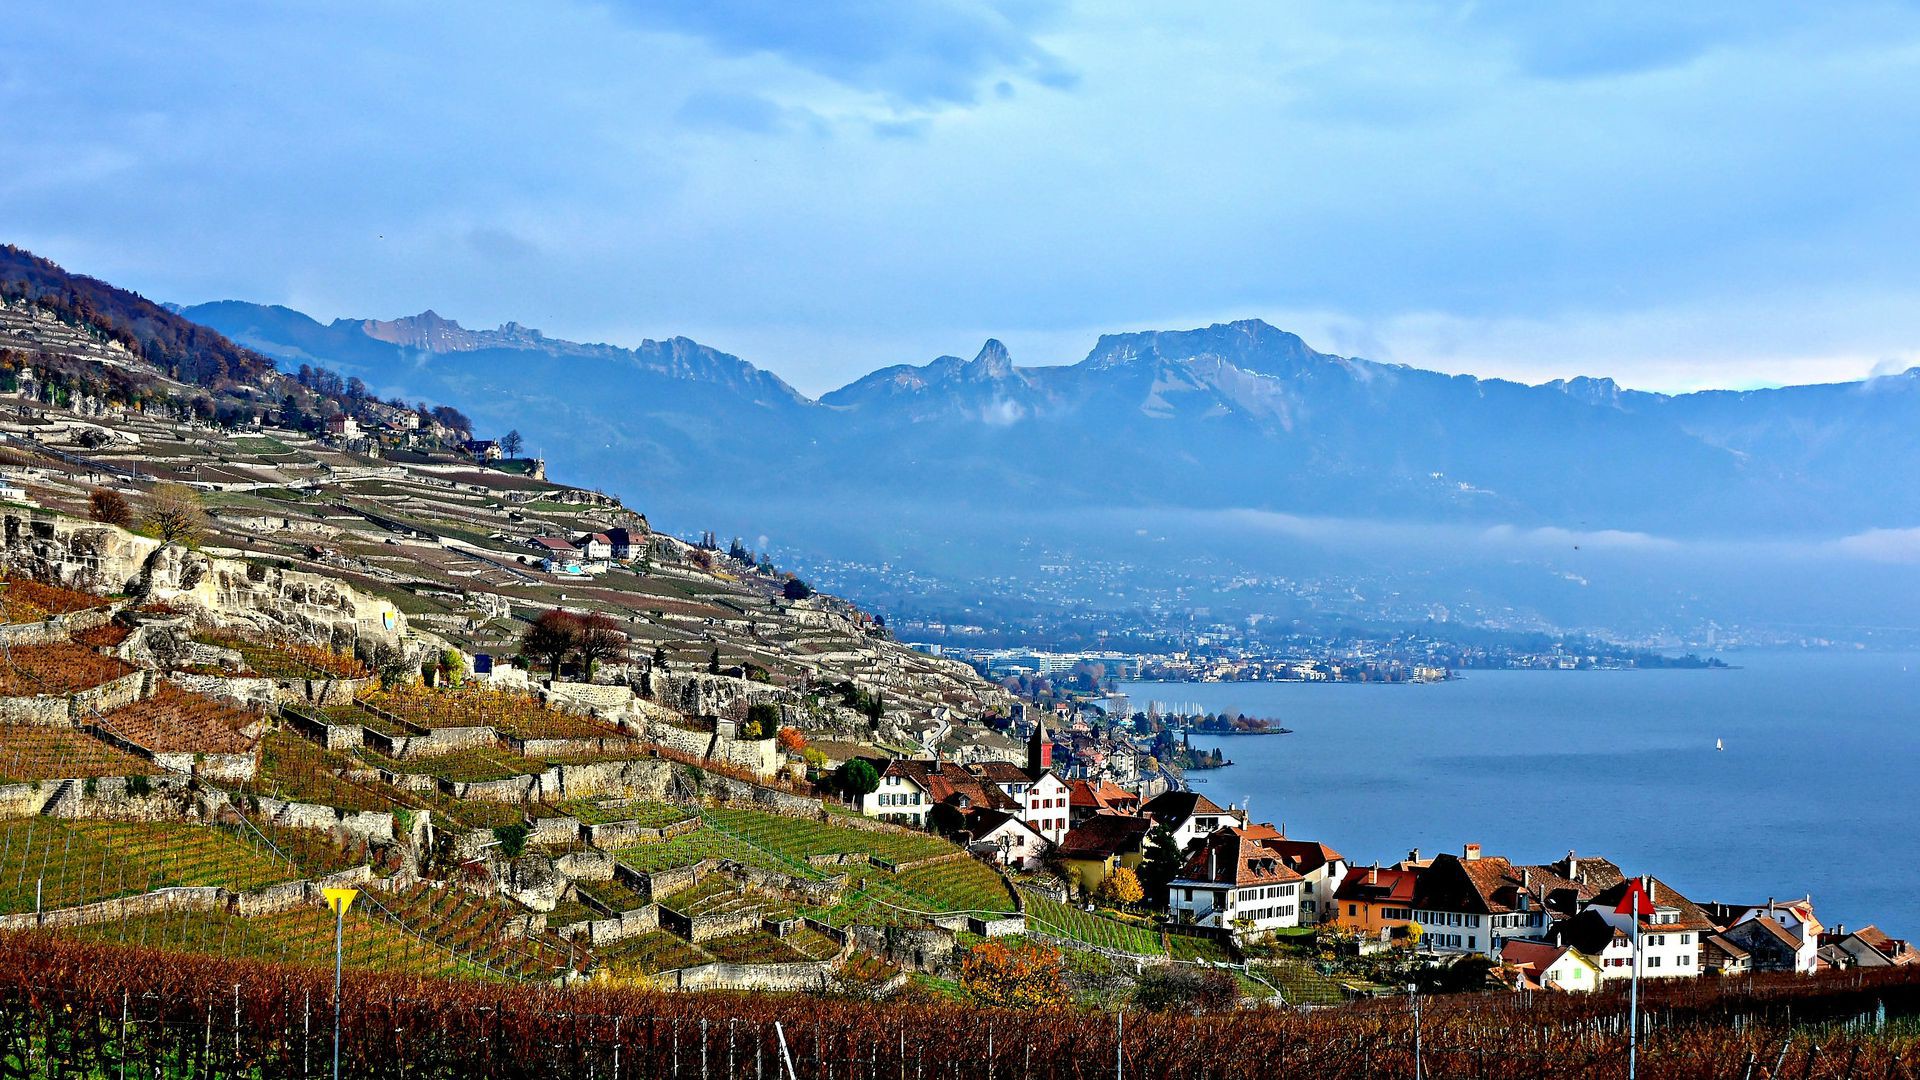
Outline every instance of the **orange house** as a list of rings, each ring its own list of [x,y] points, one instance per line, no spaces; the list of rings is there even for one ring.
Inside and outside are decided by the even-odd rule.
[[[1356,868],[1347,874],[1334,896],[1335,916],[1330,922],[1342,928],[1370,934],[1382,929],[1403,927],[1411,921],[1412,903],[1419,871],[1415,869],[1383,869],[1376,864],[1369,868]]]

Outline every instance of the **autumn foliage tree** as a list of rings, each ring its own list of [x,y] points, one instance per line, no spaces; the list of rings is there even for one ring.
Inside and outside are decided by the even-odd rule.
[[[961,984],[970,997],[983,1004],[1025,1010],[1059,1008],[1072,1004],[1072,998],[1067,986],[1061,952],[1057,949],[1031,942],[1012,947],[996,940],[987,940],[970,949],[962,962]]]
[[[579,619],[575,631],[574,646],[589,679],[599,661],[624,657],[629,646],[629,638],[613,617],[595,612]]]
[[[809,747],[805,736],[799,729],[791,727],[781,727],[777,735],[777,745],[781,751],[791,754],[801,754]]]
[[[150,491],[145,501],[140,522],[164,544],[179,544],[190,547],[199,543],[207,528],[207,517],[199,494],[192,488],[176,483],[160,483]]]
[[[583,623],[579,616],[557,609],[552,609],[537,616],[522,637],[521,646],[524,653],[531,657],[543,660],[548,664],[552,676],[558,678],[561,665],[569,654],[573,652],[580,638]]]
[[[119,492],[104,488],[94,488],[89,495],[89,516],[94,521],[130,529],[135,523],[135,514],[129,501]]]
[[[1144,896],[1144,890],[1138,877],[1133,869],[1126,867],[1117,867],[1102,880],[1098,889],[1098,895],[1107,900],[1130,905],[1140,903]]]

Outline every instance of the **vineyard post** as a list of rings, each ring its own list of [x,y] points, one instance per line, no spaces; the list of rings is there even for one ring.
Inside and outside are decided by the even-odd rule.
[[[783,1025],[781,1021],[775,1020],[775,1029],[782,1057],[789,1080],[798,1080],[797,1073],[794,1068],[789,1048],[784,1035]]]
[[[344,917],[357,894],[357,890],[348,888],[327,888],[322,891],[328,906],[336,912],[336,962],[333,997],[334,1011],[334,1032],[332,1066],[332,1080],[339,1080],[340,1072],[339,1062],[341,1037],[341,991],[343,956]]]
[[[128,1052],[127,1034],[129,1005],[129,991],[123,989],[123,999],[119,1043],[119,1074],[120,1080],[126,1080],[126,1060]]]
[[[310,1005],[311,991],[309,987],[303,993],[303,1028],[302,1051],[302,1080],[308,1080],[310,1073]]]
[[[1636,1080],[1637,1070],[1638,1002],[1638,986],[1642,961],[1640,937],[1640,914],[1636,905],[1630,916],[1633,926],[1632,953],[1632,976],[1630,984],[1630,996],[1628,1080]],[[1631,891],[1628,897],[1629,903],[1634,897]]]
[[[1413,1011],[1414,1059],[1414,1080],[1422,1080],[1423,1075],[1420,1000],[1417,982],[1409,984]]]
[[[1116,1080],[1124,1080],[1124,1010],[1118,1010],[1116,1014]]]

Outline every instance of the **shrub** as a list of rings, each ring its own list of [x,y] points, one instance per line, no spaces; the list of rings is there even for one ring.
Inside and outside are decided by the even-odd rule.
[[[1063,1007],[1072,1001],[1066,983],[1061,954],[1057,949],[1032,943],[1012,947],[990,940],[974,946],[962,960],[961,985],[973,999],[984,1004],[1017,1009],[1042,1009]]]
[[[1147,968],[1138,978],[1134,996],[1135,1004],[1152,1011],[1209,1012],[1232,1008],[1238,1000],[1238,984],[1230,973],[1217,970],[1203,970],[1181,965],[1163,965]]]

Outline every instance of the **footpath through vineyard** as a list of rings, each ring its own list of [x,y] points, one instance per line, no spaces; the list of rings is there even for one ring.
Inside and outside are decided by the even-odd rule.
[[[1378,1002],[1304,1011],[1264,1008],[1201,1016],[1063,1011],[1020,1012],[945,1004],[879,1004],[826,996],[673,994],[590,988],[562,989],[353,973],[342,997],[343,1075],[356,1077],[647,1078],[654,1080],[900,1080],[1096,1080],[1100,1077],[1201,1080],[1269,1080],[1274,1076],[1413,1077],[1414,1021],[1404,1002]],[[324,975],[310,970],[81,943],[29,932],[0,936],[0,1065],[7,1076],[318,1077],[327,1073],[332,1021],[331,987]],[[1648,1078],[1910,1078],[1920,1075],[1920,970],[1896,970],[1659,986],[1647,993],[1639,1075]],[[1618,994],[1433,999],[1424,1009],[1419,1032],[1423,1074],[1436,1080],[1624,1076],[1626,1031]]]

